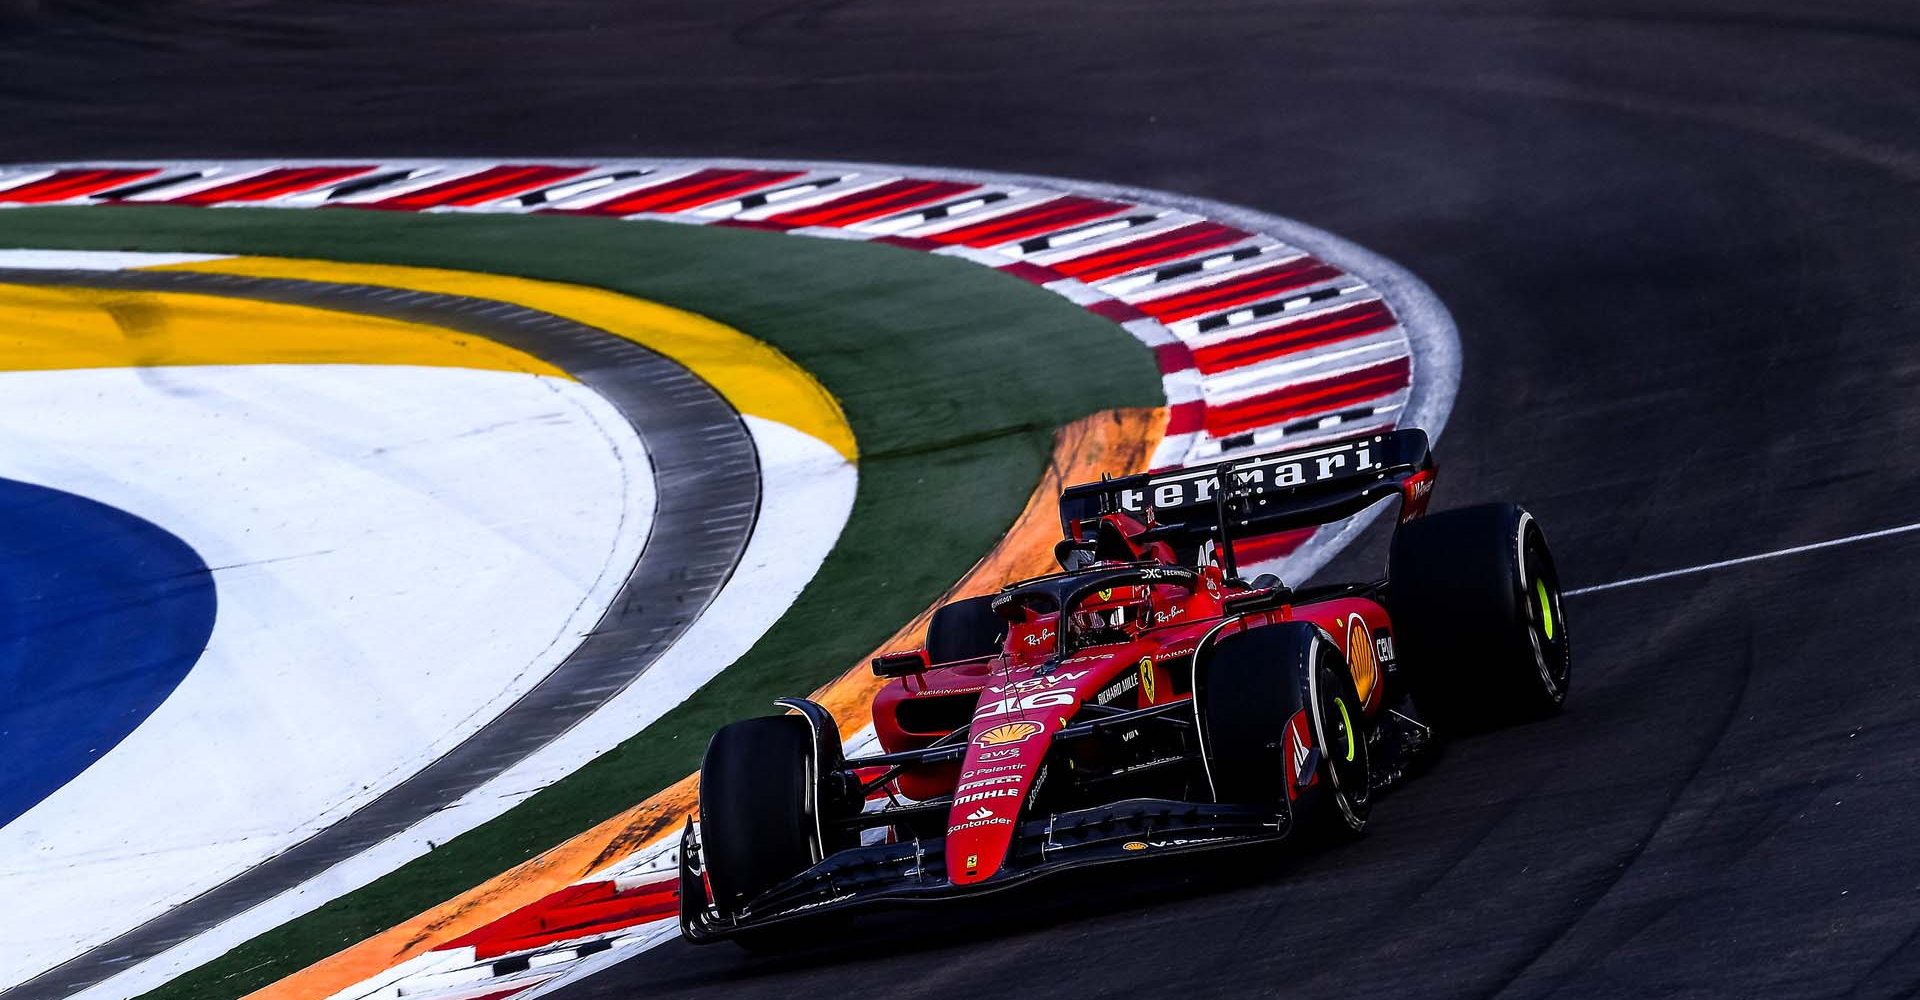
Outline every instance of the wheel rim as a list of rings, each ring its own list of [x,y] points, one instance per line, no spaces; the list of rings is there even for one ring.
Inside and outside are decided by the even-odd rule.
[[[1340,744],[1342,736],[1344,738],[1344,763],[1354,763],[1356,752],[1356,740],[1348,708],[1344,700],[1336,696],[1333,701],[1339,716],[1338,728],[1339,732],[1335,734],[1336,746]]]
[[[1552,560],[1537,529],[1530,525],[1524,545],[1523,588],[1522,602],[1526,609],[1527,631],[1535,662],[1547,694],[1556,703],[1564,698],[1570,669],[1570,657],[1566,621],[1562,610],[1559,583]]]
[[[1357,810],[1364,808],[1370,796],[1368,748],[1335,675],[1329,668],[1322,666],[1315,673],[1315,719],[1335,802],[1349,824],[1357,826],[1364,821]]]

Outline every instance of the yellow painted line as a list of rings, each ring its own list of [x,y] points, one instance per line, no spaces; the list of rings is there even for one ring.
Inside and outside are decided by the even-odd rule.
[[[247,995],[246,1000],[309,1000],[330,996],[510,914],[678,832],[697,806],[697,774],[688,776],[645,801],[446,902]],[[1078,420],[1057,432],[1053,459],[1007,536],[937,603],[993,592],[1008,582],[1055,570],[1052,545],[1059,536],[1056,501],[1061,488],[1107,473],[1122,474],[1145,471],[1160,440],[1168,411],[1161,408],[1107,411]],[[865,657],[844,674],[813,694],[813,698],[834,713],[846,739],[870,722],[871,698],[884,681],[874,676]],[[906,624],[874,653],[921,644],[932,607]]]
[[[0,370],[22,371],[196,365],[303,364],[408,365],[506,371],[564,378],[571,376],[546,361],[494,341],[436,326],[315,308],[203,294],[0,284]]]
[[[851,462],[857,457],[857,443],[838,403],[816,379],[780,351],[731,327],[692,313],[602,289],[509,276],[441,269],[260,257],[239,257],[150,268],[383,286],[501,301],[550,313],[622,336],[680,363],[716,389],[737,411],[783,423],[825,442]]]

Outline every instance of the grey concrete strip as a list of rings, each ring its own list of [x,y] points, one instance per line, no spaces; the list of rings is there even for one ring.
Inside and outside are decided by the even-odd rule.
[[[9,1000],[56,1000],[98,983],[356,855],[455,801],[556,737],[643,674],[703,612],[732,574],[752,531],[753,518],[711,516],[715,510],[758,512],[760,483],[756,448],[740,416],[723,397],[683,366],[615,334],[518,305],[450,295],[394,294],[390,288],[185,272],[0,270],[0,282],[214,294],[310,306],[425,323],[467,331],[532,354],[568,372],[611,402],[640,434],[653,467],[658,502],[647,543],[612,604],[590,634],[558,667],[505,711],[445,755],[340,821],[284,852],[153,919],[2,993]]]

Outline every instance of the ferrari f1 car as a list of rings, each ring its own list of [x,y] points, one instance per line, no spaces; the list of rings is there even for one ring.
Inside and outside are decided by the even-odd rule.
[[[790,714],[737,721],[717,731],[706,752],[699,791],[700,819],[683,834],[681,928],[690,941],[778,939],[781,927],[836,911],[989,892],[1070,868],[1287,838],[1338,840],[1363,833],[1375,797],[1407,776],[1440,737],[1540,717],[1558,710],[1567,691],[1571,653],[1555,567],[1539,523],[1519,506],[1490,505],[1426,514],[1436,470],[1424,431],[1404,429],[1285,452],[1069,487],[1060,496],[1059,572],[944,605],[931,618],[923,648],[880,655],[871,666],[887,682],[871,703],[880,754],[847,759],[835,720],[816,702],[782,699]],[[1329,523],[1396,499],[1399,510],[1385,580],[1291,590],[1275,577],[1240,578],[1235,541]]]

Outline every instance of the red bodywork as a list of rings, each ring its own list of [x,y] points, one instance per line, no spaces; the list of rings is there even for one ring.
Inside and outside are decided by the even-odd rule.
[[[1377,715],[1382,701],[1382,663],[1391,660],[1391,625],[1386,610],[1374,600],[1354,595],[1280,606],[1236,617],[1224,614],[1223,599],[1255,591],[1246,585],[1228,581],[1217,564],[1199,566],[1196,584],[1151,584],[1114,588],[1132,593],[1099,594],[1098,607],[1143,607],[1149,615],[1120,641],[1067,650],[1068,655],[1048,670],[1065,628],[1058,615],[1015,611],[997,655],[890,680],[874,698],[873,717],[879,742],[888,753],[923,748],[963,727],[971,729],[963,762],[910,767],[896,778],[899,794],[919,801],[954,794],[947,822],[946,871],[953,885],[989,880],[1005,862],[1026,801],[1036,794],[1053,736],[1089,702],[1124,709],[1190,700],[1191,657],[1209,632],[1256,628],[1279,621],[1306,620],[1323,627],[1347,656],[1366,715]],[[1303,716],[1288,722],[1301,746],[1308,744]],[[1123,515],[1109,515],[1134,534],[1142,526]],[[1169,562],[1162,546],[1141,551]]]

